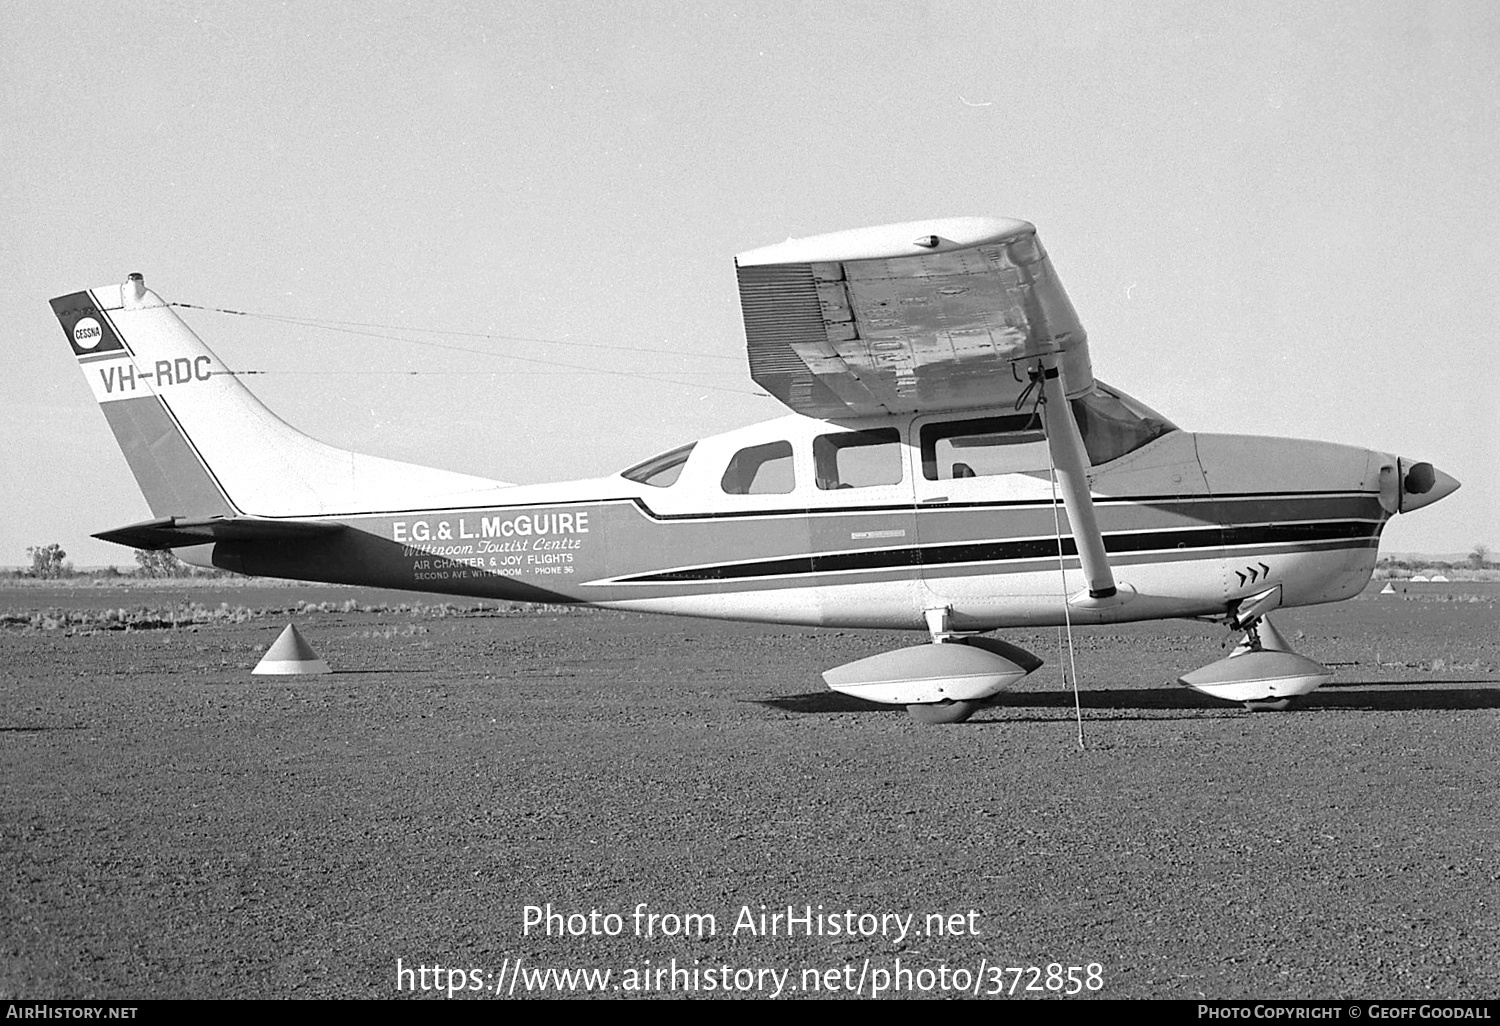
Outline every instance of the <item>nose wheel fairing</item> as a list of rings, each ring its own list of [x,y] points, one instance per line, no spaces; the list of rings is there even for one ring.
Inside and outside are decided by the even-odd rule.
[[[1313,660],[1292,651],[1285,639],[1265,617],[1248,623],[1245,637],[1229,656],[1181,676],[1177,682],[1215,698],[1243,703],[1253,711],[1268,709],[1284,709],[1294,699],[1311,692],[1332,678],[1332,671]]]

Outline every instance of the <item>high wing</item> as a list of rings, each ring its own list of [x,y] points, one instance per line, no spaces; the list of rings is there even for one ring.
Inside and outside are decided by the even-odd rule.
[[[797,413],[827,419],[955,410],[1013,402],[1028,383],[1026,366],[1042,355],[1059,362],[1067,396],[1077,396],[1094,386],[1086,335],[1030,222],[999,218],[951,218],[891,225],[820,235],[740,253],[736,261],[752,378]]]

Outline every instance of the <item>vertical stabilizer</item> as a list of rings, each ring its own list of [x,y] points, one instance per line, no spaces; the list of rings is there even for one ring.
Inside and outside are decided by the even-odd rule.
[[[294,429],[266,408],[164,302],[146,287],[139,274],[123,283],[52,299],[53,310],[155,516],[210,516],[244,514],[266,517],[353,513],[457,504],[504,485],[495,481],[363,455],[326,445]]]
[[[92,293],[84,291],[51,300],[52,309],[60,321],[85,376],[153,514],[159,517],[194,515],[231,515],[235,510],[152,387],[157,375],[175,378],[177,369],[169,363],[164,367],[141,366],[116,333],[111,321]],[[189,357],[184,377],[191,377],[196,369]],[[206,373],[207,365],[201,359],[196,365],[198,373]],[[116,310],[123,289],[115,287]],[[138,284],[137,275],[127,285]]]

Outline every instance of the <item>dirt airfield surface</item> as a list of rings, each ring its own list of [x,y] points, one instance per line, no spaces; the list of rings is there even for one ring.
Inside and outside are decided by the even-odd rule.
[[[215,617],[195,625],[103,630],[98,609],[177,602],[173,593],[1,590],[0,796],[0,998],[392,997],[575,994],[775,997],[838,996],[1052,996],[1078,982],[1081,998],[1497,998],[1500,988],[1500,585],[1409,586],[1407,592],[1276,614],[1277,625],[1300,651],[1333,667],[1337,678],[1290,712],[1251,714],[1176,686],[1176,675],[1221,657],[1225,631],[1185,621],[1076,631],[1086,748],[1079,750],[1072,693],[1059,680],[1055,630],[1002,632],[1048,664],[967,724],[936,727],[825,691],[819,670],[923,639],[919,635],[728,624],[606,613],[359,609],[414,599],[343,589],[191,589],[190,601],[283,610],[300,600],[341,603],[327,611]],[[252,677],[248,670],[290,620],[338,672],[322,677]],[[26,621],[25,609],[92,609],[89,623]],[[563,980],[547,970],[611,973]]]

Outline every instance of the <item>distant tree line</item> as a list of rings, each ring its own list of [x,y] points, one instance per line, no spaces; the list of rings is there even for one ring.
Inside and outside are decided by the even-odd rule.
[[[72,563],[66,561],[66,553],[57,542],[43,546],[28,547],[26,551],[30,566],[29,575],[36,578],[51,579],[74,576],[76,572]]]
[[[137,566],[134,576],[153,578],[167,578],[191,576],[194,568],[178,559],[170,550],[152,550],[136,549],[134,555]]]
[[[153,578],[224,577],[237,576],[227,571],[202,569],[183,562],[169,550],[134,550],[136,568],[127,575],[114,566],[86,573],[78,571],[72,562],[67,560],[67,554],[57,542],[46,545],[27,547],[26,552],[29,565],[16,572],[16,576],[44,579],[65,579],[83,576]]]
[[[1390,557],[1382,557],[1378,563],[1378,568],[1386,570],[1401,570],[1415,572],[1426,570],[1458,570],[1462,569],[1475,570],[1500,569],[1500,563],[1490,558],[1492,554],[1488,547],[1482,543],[1475,545],[1465,559],[1456,562],[1426,559],[1397,559]]]

